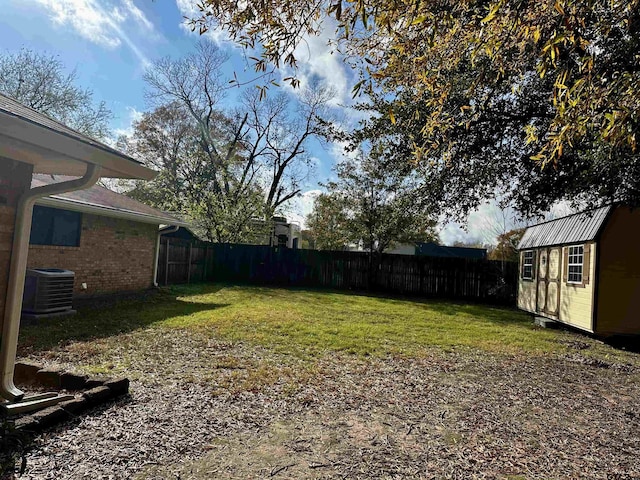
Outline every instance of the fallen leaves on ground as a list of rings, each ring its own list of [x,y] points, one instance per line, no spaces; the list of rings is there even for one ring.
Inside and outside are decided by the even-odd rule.
[[[640,468],[636,453],[640,450],[640,370],[637,364],[609,364],[580,356],[580,347],[566,355],[498,355],[466,349],[450,351],[426,350],[422,356],[373,358],[333,353],[308,361],[241,343],[220,342],[186,330],[167,335],[160,329],[125,334],[117,349],[95,349],[93,361],[112,363],[114,371],[127,370],[132,378],[131,397],[93,411],[38,437],[35,448],[29,453],[26,479],[129,478],[153,479],[268,478],[286,479],[515,478],[639,478]],[[37,360],[81,371],[75,346],[42,354]]]

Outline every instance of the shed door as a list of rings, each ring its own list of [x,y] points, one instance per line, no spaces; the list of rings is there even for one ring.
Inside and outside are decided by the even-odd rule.
[[[540,249],[538,256],[538,269],[537,302],[537,307],[536,311],[539,313],[544,313],[546,304],[547,296],[547,249]]]
[[[558,316],[560,289],[560,277],[561,253],[561,248],[551,248],[548,250],[547,283],[547,289],[546,312],[551,315]]]
[[[558,312],[560,288],[560,263],[561,255],[560,248],[541,249],[539,254],[538,267],[537,304],[537,313],[546,314],[552,316],[557,316]]]

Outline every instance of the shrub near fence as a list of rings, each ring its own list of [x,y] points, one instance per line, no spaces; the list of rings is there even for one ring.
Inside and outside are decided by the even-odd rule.
[[[265,246],[230,244],[184,244],[172,239],[167,256],[166,241],[159,257],[159,283],[185,283],[191,281],[216,281],[309,287],[320,287],[344,290],[362,290],[437,298],[458,299],[492,303],[515,304],[518,268],[516,263],[474,259],[397,255],[372,255],[366,252],[322,251],[280,248]],[[164,258],[166,265],[161,266]]]

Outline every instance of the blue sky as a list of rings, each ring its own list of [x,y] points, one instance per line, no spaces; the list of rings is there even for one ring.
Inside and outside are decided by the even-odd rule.
[[[104,100],[115,116],[111,126],[115,134],[124,133],[147,107],[144,96],[145,84],[142,77],[146,66],[156,59],[166,56],[179,57],[193,50],[195,43],[203,39],[185,25],[184,18],[194,12],[195,0],[8,0],[4,0],[0,24],[0,49],[3,53],[16,51],[23,47],[55,55],[70,69],[76,69],[80,85],[92,89],[96,100]],[[331,54],[326,44],[327,38],[312,38],[299,54],[301,65],[299,76],[303,83],[313,77],[320,77],[335,88],[336,95],[332,103],[337,106],[351,103],[350,92],[354,76],[337,56]],[[316,168],[305,187],[307,194],[291,207],[291,214],[297,217],[304,215],[309,210],[313,193],[319,189],[318,183],[326,180],[331,174],[331,168],[340,156],[340,145],[322,145],[312,141],[311,153],[316,159]],[[234,71],[241,80],[253,78],[253,73],[241,50],[226,41],[221,32],[211,32],[205,38],[216,43],[231,55],[225,73],[231,79]],[[239,89],[231,89],[227,101],[231,104]],[[289,92],[295,100],[295,92]]]
[[[0,49],[3,53],[16,51],[23,47],[56,55],[70,69],[76,69],[80,85],[92,89],[97,100],[104,100],[115,116],[111,127],[115,133],[125,133],[139,114],[147,109],[144,96],[145,85],[142,76],[146,66],[158,58],[166,56],[178,57],[190,52],[201,38],[184,26],[184,16],[193,15],[196,0],[3,0],[0,22]],[[331,52],[327,44],[331,30],[330,25],[325,35],[308,39],[305,45],[296,52],[300,67],[297,73],[303,84],[313,77],[323,80],[335,89],[335,97],[332,102],[343,116],[345,123],[357,122],[357,114],[339,106],[352,104],[350,92],[356,78],[338,55]],[[342,154],[340,145],[321,146],[313,143],[310,151],[316,159],[317,166],[304,189],[305,193],[285,212],[289,218],[301,221],[310,210],[313,198],[319,191],[318,183],[329,179],[332,167]],[[469,232],[465,232],[456,224],[442,225],[441,240],[449,244],[455,241],[490,241],[492,235],[488,235],[487,224],[500,213],[494,204],[484,206],[467,220]],[[210,32],[206,37],[230,53],[230,60],[225,73],[231,78],[234,72],[242,79],[250,79],[253,74],[241,51],[226,41],[220,32]],[[237,89],[229,92],[230,103]],[[296,94],[289,90],[294,99]]]

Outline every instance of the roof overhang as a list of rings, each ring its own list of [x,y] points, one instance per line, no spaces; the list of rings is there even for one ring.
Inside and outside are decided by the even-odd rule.
[[[169,216],[156,216],[128,210],[111,208],[101,205],[79,202],[69,199],[56,196],[50,196],[38,199],[35,204],[39,205],[79,212],[134,221],[142,223],[160,225],[183,226],[185,227],[189,225],[183,221]]]
[[[160,233],[163,233],[168,230],[173,228],[174,226],[178,226],[183,228],[187,231],[197,239],[200,240],[200,238],[195,234],[191,228],[189,223],[164,223],[162,227],[162,224],[159,229]]]
[[[150,180],[154,178],[157,172],[147,168],[135,160],[97,143],[87,142],[48,128],[7,112],[0,110],[0,156],[13,160],[33,165],[35,173],[60,174],[74,176],[81,176],[85,173],[87,163],[100,165],[102,177],[143,179]]]

